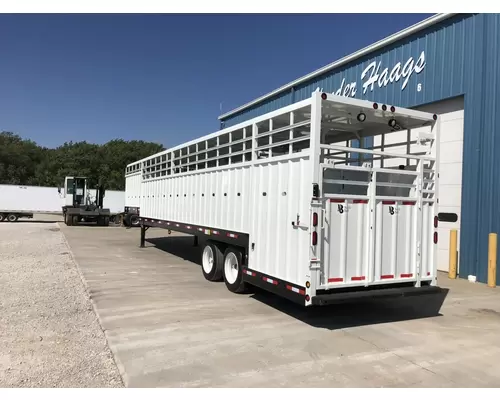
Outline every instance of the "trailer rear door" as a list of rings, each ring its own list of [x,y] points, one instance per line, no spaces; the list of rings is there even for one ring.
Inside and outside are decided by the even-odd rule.
[[[419,286],[422,280],[434,279],[437,233],[438,166],[439,144],[439,122],[436,115],[335,96],[322,93],[321,102],[315,104],[314,110],[322,110],[315,114],[314,132],[320,137],[316,161],[319,165],[314,180],[319,184],[319,197],[313,199],[312,206],[313,212],[322,213],[319,247],[312,250],[311,262],[320,262],[319,289],[330,289],[353,286],[365,286],[412,282]],[[375,145],[374,137],[381,138]]]
[[[429,186],[428,179],[423,179],[423,175],[431,175],[431,172],[393,169],[323,165],[323,189],[326,193],[323,198],[322,253],[323,266],[322,285],[326,287],[351,286],[364,286],[409,281],[417,281],[430,278],[433,264],[434,243],[429,234],[434,216],[434,199],[430,199],[426,196],[423,181]]]

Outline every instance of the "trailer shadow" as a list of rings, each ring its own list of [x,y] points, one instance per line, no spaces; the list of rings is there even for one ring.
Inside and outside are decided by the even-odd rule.
[[[449,290],[443,288],[439,293],[419,296],[378,299],[344,302],[339,304],[319,307],[304,307],[296,304],[260,289],[256,289],[252,298],[313,327],[334,330],[361,326],[404,321],[442,316],[440,310],[445,300]]]
[[[249,298],[262,303],[305,323],[313,327],[333,330],[361,326],[428,318],[441,316],[440,310],[448,293],[448,289],[442,289],[437,293],[428,295],[382,299],[351,301],[328,306],[306,308],[262,289],[252,286],[246,294]],[[166,252],[200,266],[201,261],[201,255],[198,247],[193,246],[193,236],[165,236],[165,237],[146,238],[146,243]]]
[[[178,257],[196,264],[199,266],[201,265],[201,257],[200,248],[193,245],[194,241],[194,236],[167,236],[165,237],[147,238],[145,242],[153,245],[160,250],[164,251]]]

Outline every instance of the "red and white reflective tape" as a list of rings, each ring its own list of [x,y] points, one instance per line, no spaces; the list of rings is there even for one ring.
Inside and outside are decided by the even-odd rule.
[[[302,294],[300,295],[305,295],[305,291],[301,289],[288,285],[286,285],[286,289],[287,289],[295,293]]]
[[[353,204],[368,204],[368,200],[362,199],[354,199],[353,202]]]
[[[276,280],[274,280],[265,276],[263,276],[262,279],[266,282],[274,285],[278,285],[278,281]]]
[[[227,237],[234,238],[234,239],[238,238],[238,235],[233,233],[227,233]]]
[[[414,201],[403,201],[402,204],[405,205],[409,205],[413,206],[417,203]]]
[[[215,235],[219,235],[220,232],[216,230],[214,230],[211,232]]]
[[[330,202],[337,203],[344,203],[345,201],[345,199],[330,199]]]
[[[413,277],[413,273],[403,273],[399,276],[402,278],[409,278]]]
[[[339,277],[335,277],[337,278],[329,278],[328,281],[330,283],[343,282],[343,278]]]
[[[364,276],[354,276],[356,277],[351,277],[351,281],[362,281],[366,280],[366,277]]]
[[[188,226],[185,227],[190,230],[191,228],[192,227],[188,225]]]
[[[390,274],[386,275],[381,275],[380,279],[384,280],[385,279],[394,279],[394,275]]]
[[[256,275],[256,273],[248,270],[247,269],[243,269],[243,273],[247,274],[247,275],[255,277]]]

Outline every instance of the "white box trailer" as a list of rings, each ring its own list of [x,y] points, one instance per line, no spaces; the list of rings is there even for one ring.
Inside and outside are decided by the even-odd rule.
[[[125,192],[123,191],[110,190],[106,190],[104,194],[103,203],[103,208],[109,209],[112,215],[120,214],[124,212],[123,211],[125,206]],[[89,193],[93,201],[95,201],[97,192],[95,189],[89,189]]]
[[[0,185],[0,221],[7,221],[14,222],[21,218],[33,218],[33,214],[60,214],[62,209],[63,200],[59,194],[57,187],[44,187],[20,185]]]
[[[141,160],[140,203],[141,247],[144,247],[146,230],[150,227],[159,227],[192,234],[203,239],[202,254],[202,272],[209,281],[224,280],[229,290],[240,293],[249,284],[268,290],[305,306],[326,304],[352,297],[387,295],[423,294],[437,290],[436,265],[439,133],[440,122],[437,115],[323,93],[315,92],[310,98]],[[391,146],[368,146],[368,138],[390,133],[406,130],[408,138],[417,136],[413,143],[391,150]]]

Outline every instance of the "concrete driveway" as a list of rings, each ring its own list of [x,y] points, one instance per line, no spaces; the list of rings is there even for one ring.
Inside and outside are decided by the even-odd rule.
[[[60,224],[85,280],[110,346],[126,385],[130,387],[381,387],[498,386],[500,379],[500,343],[497,338],[500,327],[500,290],[462,281],[451,282],[443,275],[440,284],[451,289],[442,307],[443,296],[362,303],[315,309],[305,309],[265,292],[242,295],[231,294],[222,283],[205,282],[199,266],[199,249],[192,247],[192,237],[173,235],[168,237],[165,230],[149,229],[147,249],[139,249],[139,230],[110,227],[70,227]]]

